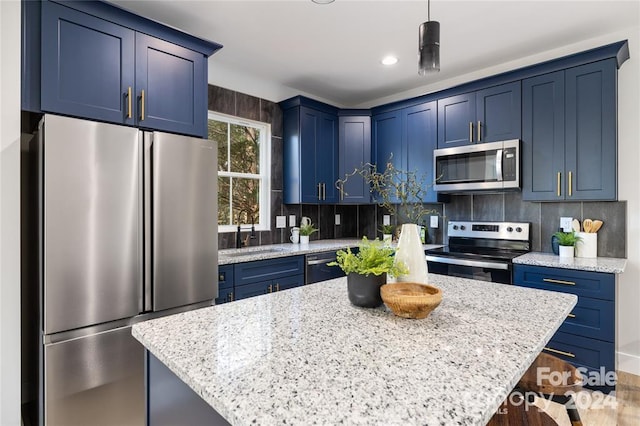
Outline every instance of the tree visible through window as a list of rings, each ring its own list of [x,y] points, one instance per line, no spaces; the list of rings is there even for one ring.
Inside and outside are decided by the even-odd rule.
[[[233,117],[219,115],[210,112],[208,123],[208,138],[216,143],[218,148],[218,223],[220,232],[235,231],[237,224],[255,224],[257,229],[268,230],[269,222],[269,187],[269,164],[268,159],[270,135],[270,126],[263,123],[251,122]]]

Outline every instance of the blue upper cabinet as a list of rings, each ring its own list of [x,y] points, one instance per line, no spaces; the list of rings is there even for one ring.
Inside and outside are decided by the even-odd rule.
[[[474,142],[474,123],[476,115],[475,93],[468,93],[437,100],[438,116],[438,140],[437,144],[438,148],[444,148],[465,145]]]
[[[339,150],[339,171],[338,175],[340,179],[344,179],[347,174],[353,173],[355,169],[358,169],[371,162],[371,117],[367,115],[357,116],[340,116],[338,121],[339,129],[339,136],[338,140]],[[369,186],[365,180],[360,175],[356,174],[347,179],[339,196],[339,202],[346,204],[366,204],[371,202],[371,195]]]
[[[372,119],[373,162],[376,166],[378,171],[383,172],[389,162],[397,169],[404,169],[406,154],[402,138],[403,127],[402,122],[402,110],[393,111],[374,115]],[[391,202],[399,202],[399,198],[393,197]]]
[[[42,3],[42,57],[41,110],[118,123],[134,124],[133,102],[129,95],[134,97],[135,65],[134,61],[135,41],[135,32],[129,29],[55,3],[46,2]]]
[[[476,115],[475,142],[489,142],[516,139],[521,139],[521,82],[515,82],[492,87],[482,90],[476,92]]]
[[[564,191],[562,187],[562,181],[564,174],[565,152],[565,137],[564,70],[527,79],[523,81],[523,93],[522,180],[522,191],[524,200],[547,201],[560,200],[564,199]]]
[[[338,192],[335,185],[337,179],[338,155],[338,128],[337,109],[303,97],[297,97],[282,102],[284,129],[283,196],[285,204],[335,204],[338,200]]]
[[[35,19],[41,19],[41,107],[42,111],[183,134],[207,137],[207,57],[222,46],[201,40],[102,2],[62,2],[42,1],[41,16],[30,14]],[[26,57],[35,58],[32,50]]]
[[[612,58],[524,80],[523,87],[523,199],[530,201],[547,201],[560,200],[575,201],[596,200],[609,201],[617,199],[616,78],[616,60]]]
[[[434,179],[433,172],[433,152],[437,143],[437,119],[436,102],[434,101],[373,116],[373,140],[375,155],[375,161],[379,171],[385,170],[386,163],[390,161],[395,168],[416,174],[417,178],[424,182],[425,193],[420,198],[425,202],[435,202],[437,195],[431,188]],[[393,202],[400,201],[394,197]]]
[[[478,143],[521,138],[521,89],[520,82],[516,81],[468,93],[453,96],[438,100],[438,148],[442,148],[466,145],[472,143]]]
[[[617,89],[616,76],[617,72],[615,58],[607,60],[569,69],[565,72],[566,126],[566,154],[565,165],[568,176],[567,185],[567,200],[617,200],[617,121],[616,106]]]
[[[139,102],[137,110],[138,125],[142,127],[179,133],[200,135],[206,126],[207,104],[207,93],[206,58],[201,54],[174,44],[144,34],[136,33],[136,98]]]
[[[436,102],[427,103],[404,109],[402,113],[403,119],[403,130],[402,135],[403,143],[406,148],[406,166],[405,170],[416,173],[417,178],[423,181],[424,185],[423,190],[426,192],[419,197],[425,202],[437,202],[437,193],[431,188],[434,182],[433,159],[433,151],[436,147],[437,143],[437,119]]]

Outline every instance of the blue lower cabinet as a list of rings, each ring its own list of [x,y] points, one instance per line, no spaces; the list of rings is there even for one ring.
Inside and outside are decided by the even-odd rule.
[[[297,287],[304,285],[304,276],[305,275],[302,274],[293,276],[281,278],[277,280],[274,280],[274,286],[276,291],[280,291]]]
[[[243,285],[235,286],[235,300],[240,300],[256,296],[267,294],[273,291],[268,291],[274,287],[272,281],[265,281],[263,282],[257,282]]]
[[[234,282],[236,287],[247,284],[257,282],[270,282],[279,278],[297,275],[304,273],[304,256],[290,256],[281,258],[234,264]]]
[[[613,274],[536,266],[522,265],[514,265],[514,285],[573,294],[578,296],[577,304],[547,345],[544,351],[571,363],[580,369],[586,381],[586,387],[607,392],[615,390],[614,376],[615,368],[615,294],[616,276]]]

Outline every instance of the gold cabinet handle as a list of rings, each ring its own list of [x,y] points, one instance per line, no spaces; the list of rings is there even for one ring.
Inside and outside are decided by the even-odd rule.
[[[229,302],[233,302],[234,300],[234,293],[232,292],[230,293],[228,293],[227,297],[227,301]]]
[[[477,123],[477,142],[479,142],[481,141],[482,133],[481,127],[481,123],[480,119]]]
[[[268,293],[272,293],[273,291],[273,285],[270,284],[268,288]]]
[[[544,350],[550,352],[557,354],[562,355],[573,358],[577,357],[575,355],[575,354],[568,352],[563,351],[547,347],[544,347]]]
[[[279,283],[276,283],[276,291],[280,291],[280,288]]]
[[[140,119],[141,121],[145,119],[145,91],[143,90],[141,90],[141,114]]]
[[[131,119],[132,117],[132,87],[129,86],[128,89],[127,93],[127,97],[128,103],[127,101],[128,107],[127,118]]]
[[[570,313],[566,316],[569,318],[576,318],[576,315],[571,313]]]
[[[472,144],[473,142],[473,122],[469,122],[469,140]]]
[[[557,196],[560,197],[561,195],[561,172],[557,172]]]
[[[568,196],[572,197],[572,171],[569,171],[568,174]]]
[[[543,281],[546,282],[556,284],[569,285],[573,286],[577,284],[576,283],[571,281],[560,280],[547,278],[544,278]]]

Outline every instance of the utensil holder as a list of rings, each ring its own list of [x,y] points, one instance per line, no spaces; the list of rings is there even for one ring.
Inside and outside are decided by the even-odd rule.
[[[581,239],[576,244],[576,249],[575,253],[576,257],[583,258],[597,258],[597,233],[578,232],[577,234]]]

